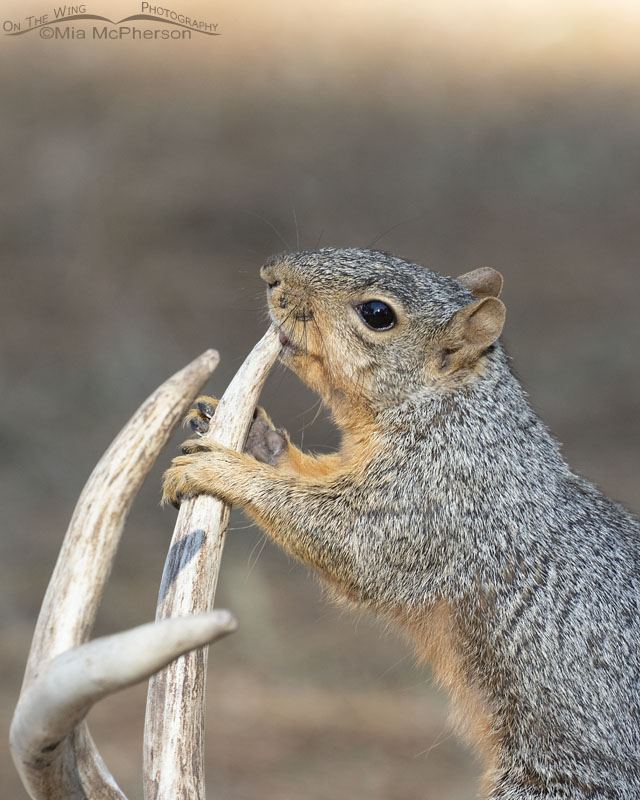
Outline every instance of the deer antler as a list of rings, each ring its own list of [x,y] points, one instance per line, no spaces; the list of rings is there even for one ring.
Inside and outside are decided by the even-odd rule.
[[[20,698],[11,727],[11,751],[24,784],[34,800],[66,800],[79,798],[126,800],[105,766],[82,720],[91,706],[104,695],[142,679],[185,651],[209,642],[235,627],[231,616],[222,612],[142,627],[84,645],[88,639],[129,508],[143,480],[171,432],[219,361],[216,351],[208,351],[167,381],[143,404],[107,450],[85,485],[75,510],[39,615]]]
[[[235,629],[235,619],[227,612],[191,613],[211,609],[230,507],[210,497],[200,497],[182,504],[162,581],[156,622],[87,643],[129,509],[143,480],[179,419],[218,363],[218,353],[208,351],[162,385],[134,415],[102,457],[80,495],[42,606],[11,731],[11,750],[23,783],[34,800],[126,800],[94,746],[84,719],[92,705],[106,695],[147,677],[178,657]],[[145,796],[155,800],[205,797],[202,758],[206,649],[199,649],[156,677],[150,685],[145,732]],[[271,328],[249,355],[222,398],[208,435],[237,450],[243,445],[262,385],[280,350],[277,333]]]
[[[197,650],[174,662],[150,680],[145,728],[144,796],[148,800],[205,799],[203,762],[204,740],[204,698],[207,658],[206,649]],[[181,504],[162,581],[156,619],[207,610],[212,607],[224,539],[231,507],[210,496],[203,495],[186,501]],[[242,449],[262,386],[281,348],[276,330],[271,327],[251,352],[236,374],[220,401],[206,437],[236,449]]]

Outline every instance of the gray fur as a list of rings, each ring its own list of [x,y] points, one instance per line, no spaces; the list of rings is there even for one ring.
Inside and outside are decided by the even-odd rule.
[[[430,387],[415,387],[403,401],[380,410],[381,428],[389,432],[382,459],[370,464],[352,515],[328,512],[327,528],[333,541],[352,540],[358,601],[369,606],[414,608],[444,596],[457,604],[459,624],[469,650],[466,666],[471,682],[490,698],[508,732],[502,768],[491,798],[526,800],[537,798],[630,798],[640,796],[640,524],[630,513],[570,470],[553,438],[534,413],[499,344],[487,355],[485,375],[463,389],[442,394]],[[294,270],[304,272],[310,295],[328,282],[383,291],[399,299],[415,320],[421,339],[436,337],[453,314],[473,298],[458,282],[386,254],[326,250],[280,258]],[[406,348],[391,376],[400,383],[416,366]],[[343,518],[349,530],[338,527]]]
[[[498,340],[480,356],[480,369],[461,369],[447,381],[426,377],[424,365],[445,342],[454,315],[476,298],[457,281],[382,252],[325,249],[275,257],[263,267],[262,275],[272,287],[271,317],[300,345],[312,334],[308,318],[347,344],[338,358],[328,344],[325,355],[344,387],[338,392],[317,386],[340,420],[348,419],[349,408],[364,404],[374,419],[374,458],[348,461],[329,475],[315,480],[226,451],[190,455],[172,481],[185,492],[209,491],[248,508],[277,543],[325,576],[338,595],[402,621],[446,601],[466,687],[485,700],[498,749],[487,778],[489,800],[627,800],[640,796],[640,523],[630,513],[571,472],[553,438],[531,408]],[[401,308],[407,322],[398,336],[365,334],[348,304],[380,293]],[[294,368],[305,379],[303,364]]]

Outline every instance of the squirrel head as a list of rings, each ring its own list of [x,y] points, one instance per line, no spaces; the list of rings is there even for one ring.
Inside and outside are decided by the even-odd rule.
[[[499,299],[503,278],[494,270],[482,268],[453,279],[383,252],[354,249],[325,249],[274,256],[261,267],[261,276],[267,284],[269,311],[283,343],[283,361],[335,409],[346,404],[376,411],[399,404],[414,395],[425,396],[456,390],[481,377],[488,352],[494,350],[505,320],[505,307]]]

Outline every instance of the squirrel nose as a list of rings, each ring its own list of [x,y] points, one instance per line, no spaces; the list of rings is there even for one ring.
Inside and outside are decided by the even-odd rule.
[[[269,264],[261,267],[260,272],[260,277],[267,283],[269,291],[273,289],[280,285],[280,281],[277,277],[275,267]]]

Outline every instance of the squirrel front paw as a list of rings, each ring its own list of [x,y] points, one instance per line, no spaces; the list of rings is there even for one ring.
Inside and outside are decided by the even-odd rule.
[[[289,443],[286,435],[282,430],[276,429],[268,416],[261,407],[257,407],[254,416],[246,441],[244,448],[245,453],[252,456],[257,460],[272,466],[276,466],[277,457],[286,451]]]
[[[206,434],[209,428],[210,421],[214,416],[219,400],[209,396],[201,396],[194,402],[194,407],[189,410],[184,420],[185,427],[188,426],[199,436]]]
[[[163,503],[170,503],[177,508],[184,499],[201,494],[210,494],[228,503],[244,503],[255,483],[256,478],[265,467],[247,454],[237,452],[215,441],[211,441],[205,438],[194,438],[183,443],[181,447],[182,455],[173,459],[171,466],[165,473],[163,480]]]
[[[286,434],[275,427],[262,407],[257,407],[254,413],[254,417],[244,447],[244,453],[252,456],[260,462],[275,466],[277,457],[286,451],[289,443]],[[185,425],[189,425],[196,435],[201,436],[207,433],[211,419],[214,415],[219,401],[214,397],[202,396],[196,400],[194,407],[190,410],[185,419]]]
[[[172,466],[164,472],[163,481],[163,492],[161,501],[162,505],[170,504],[178,509],[182,501],[199,493],[189,473],[189,468],[193,463],[193,458],[188,456],[180,456],[173,459]]]
[[[162,505],[169,503],[178,508],[183,500],[201,494],[212,494],[225,500],[225,489],[236,457],[240,455],[215,442],[209,442],[198,439],[190,439],[181,445],[182,455],[173,459],[171,466],[164,474]]]

